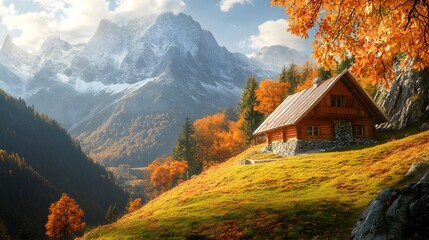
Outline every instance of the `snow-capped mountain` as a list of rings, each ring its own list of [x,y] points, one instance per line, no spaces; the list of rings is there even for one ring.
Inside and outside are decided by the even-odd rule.
[[[32,78],[36,72],[40,67],[40,60],[39,58],[24,51],[14,44],[13,43],[9,35],[5,39],[3,43],[2,47],[0,51],[0,88],[1,88],[14,95],[23,96],[24,94],[27,81]]]
[[[287,66],[286,67],[292,63],[299,65],[310,59],[308,56],[294,49],[289,48],[285,46],[276,45],[274,46],[266,47],[262,48],[251,56],[251,59],[258,61],[261,65],[270,70],[277,73],[281,72],[283,66]]]
[[[96,32],[87,44],[73,45],[66,42],[57,37],[48,38],[37,53],[29,54],[21,50],[7,38],[0,53],[0,87],[13,95],[23,97],[37,109],[60,121],[80,142],[83,148],[97,161],[110,166],[126,163],[136,166],[144,166],[151,162],[155,157],[170,153],[175,143],[185,117],[197,118],[214,113],[229,105],[235,106],[240,96],[244,83],[249,75],[255,75],[261,78],[270,77],[278,73],[243,55],[229,52],[226,48],[219,46],[211,33],[202,29],[189,15],[167,13],[154,18],[137,19],[125,25],[119,25],[105,20],[101,21]]]

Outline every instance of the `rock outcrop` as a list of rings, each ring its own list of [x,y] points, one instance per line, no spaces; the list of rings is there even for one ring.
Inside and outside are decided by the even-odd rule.
[[[406,185],[403,189],[399,190],[389,188],[382,190],[380,194],[376,197],[362,214],[352,231],[350,239],[358,240],[365,239],[390,239],[394,240],[409,239],[429,239],[429,170],[418,183]]]
[[[419,121],[429,116],[429,111],[427,111],[429,104],[429,70],[417,72],[411,71],[406,71],[398,74],[391,85],[390,89],[380,88],[375,97],[376,102],[387,114],[390,118],[390,122],[379,125],[379,128],[390,129],[401,129],[408,125]]]

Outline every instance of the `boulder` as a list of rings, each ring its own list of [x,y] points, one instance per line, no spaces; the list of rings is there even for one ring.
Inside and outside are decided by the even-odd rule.
[[[424,129],[429,129],[429,123],[424,123],[420,126],[420,129],[426,130]]]
[[[390,239],[394,240],[409,239],[429,239],[429,170],[418,183],[406,185],[403,189],[399,190],[387,188],[381,191],[364,211],[352,231],[350,239]]]

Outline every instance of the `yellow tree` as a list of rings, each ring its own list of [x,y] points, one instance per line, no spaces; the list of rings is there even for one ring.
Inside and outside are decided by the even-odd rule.
[[[48,222],[45,226],[47,230],[46,234],[48,237],[52,237],[62,239],[69,239],[72,233],[84,229],[86,226],[85,222],[82,222],[82,217],[84,217],[84,213],[82,209],[80,209],[78,204],[76,203],[74,199],[70,198],[67,194],[63,193],[61,198],[56,202],[51,204],[49,210]]]
[[[370,1],[364,0],[320,0],[316,1],[300,0],[271,0],[271,5],[285,8],[285,12],[288,16],[289,32],[305,38],[308,38],[308,31],[317,25],[315,37],[313,44],[315,58],[326,68],[334,69],[338,60],[343,60],[347,54],[352,54],[356,60],[352,70],[357,76],[365,76],[387,83],[394,75],[394,66],[398,61],[401,66],[409,65],[412,69],[422,69],[429,66],[429,3],[425,0],[374,0]]]
[[[137,210],[141,207],[141,198],[137,198],[133,200],[130,198],[128,210],[128,212],[133,212]]]
[[[275,80],[267,80],[269,79],[260,81],[260,88],[255,91],[256,95],[256,98],[259,103],[255,108],[255,110],[267,115],[274,111],[281,102],[285,99],[288,94],[289,84],[286,82],[279,82]]]

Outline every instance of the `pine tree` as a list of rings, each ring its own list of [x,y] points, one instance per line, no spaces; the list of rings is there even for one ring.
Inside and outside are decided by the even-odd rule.
[[[345,59],[343,60],[337,65],[336,70],[336,74],[340,74],[342,72],[346,69],[350,68],[354,62],[355,61],[353,56],[350,57],[346,55]]]
[[[202,164],[196,160],[196,146],[197,142],[194,136],[195,130],[189,118],[187,117],[184,124],[183,124],[181,133],[179,137],[173,152],[173,158],[176,160],[185,160],[188,164],[188,177],[191,177],[193,175],[201,173],[202,169]]]
[[[287,72],[285,65],[283,65],[282,70],[278,77],[278,79],[279,83],[286,82],[287,82],[287,76],[286,78]]]
[[[241,101],[239,105],[240,115],[243,120],[242,124],[240,127],[244,135],[246,144],[250,144],[253,138],[253,133],[260,124],[263,118],[263,114],[255,110],[255,107],[258,103],[256,99],[256,94],[255,92],[258,88],[258,84],[254,76],[250,76],[247,81],[246,85],[241,97]]]
[[[329,70],[324,69],[326,68],[321,67],[320,66],[319,71],[318,77],[322,80],[326,80],[332,77],[332,72]]]
[[[298,69],[296,64],[292,63],[291,63],[285,74],[285,82],[289,83],[289,87],[288,92],[289,95],[295,93],[297,87],[299,82],[299,74]]]
[[[11,238],[9,236],[7,230],[3,222],[3,221],[0,220],[0,240],[7,240]]]
[[[109,206],[106,212],[105,217],[108,222],[109,223],[113,222],[117,220],[119,216],[119,211],[116,203],[114,204]]]

